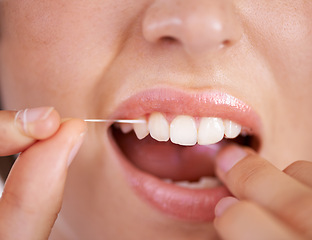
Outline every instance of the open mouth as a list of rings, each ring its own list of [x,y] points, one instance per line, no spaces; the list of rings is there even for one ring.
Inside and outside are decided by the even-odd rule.
[[[193,117],[184,115],[174,116],[169,125],[166,114],[155,112],[139,119],[147,120],[143,123],[127,124],[124,123],[112,125],[112,130],[114,138],[119,147],[128,160],[136,167],[141,170],[157,177],[166,182],[189,188],[195,189],[216,187],[222,185],[214,175],[214,158],[218,151],[227,144],[234,143],[258,149],[257,138],[248,134],[248,131],[238,124],[229,120],[224,120],[220,118],[206,117],[197,119]]]
[[[214,116],[211,112],[202,113],[198,115],[180,114],[181,109],[174,111],[171,107],[176,104],[171,102],[162,94],[158,91],[155,98],[150,95],[148,104],[140,95],[141,101],[133,100],[136,104],[131,114],[136,114],[135,118],[145,120],[141,123],[129,124],[115,124],[110,127],[112,139],[119,150],[127,166],[126,170],[130,183],[138,193],[158,208],[171,215],[185,220],[206,221],[212,221],[214,217],[214,207],[221,198],[230,194],[215,175],[214,159],[219,150],[230,143],[234,143],[250,147],[257,151],[260,147],[259,137],[254,130],[255,123],[247,124],[238,117],[239,123],[232,120],[230,115],[224,113],[219,107],[218,114]],[[182,101],[187,99],[179,97],[179,107]],[[234,118],[239,115],[239,111],[235,110]],[[159,95],[167,101],[159,101]],[[234,106],[225,103],[227,109]],[[172,92],[169,97],[172,101]],[[125,107],[121,112],[125,113]],[[182,111],[191,113],[193,111]]]

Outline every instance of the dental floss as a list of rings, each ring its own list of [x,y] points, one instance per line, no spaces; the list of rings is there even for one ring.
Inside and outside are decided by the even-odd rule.
[[[135,119],[137,120],[131,119],[84,119],[85,122],[102,123],[107,123],[111,122],[120,123],[146,123],[146,121],[141,119]]]

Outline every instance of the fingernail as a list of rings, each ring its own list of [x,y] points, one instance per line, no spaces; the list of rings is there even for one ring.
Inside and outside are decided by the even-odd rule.
[[[19,125],[26,134],[29,134],[28,125],[29,123],[33,123],[37,121],[41,121],[47,119],[53,110],[55,108],[51,107],[38,107],[40,108],[35,108],[22,110],[16,113],[15,118],[15,123]]]
[[[86,132],[82,132],[84,133],[81,133],[77,140],[76,141],[76,142],[69,154],[68,159],[68,166],[70,165],[77,154],[83,142],[84,138]]]
[[[239,200],[233,197],[226,197],[222,199],[218,202],[218,203],[215,208],[215,215],[216,217],[220,217],[227,209],[239,201]]]
[[[220,170],[226,173],[227,172],[235,165],[241,160],[245,157],[246,157],[247,153],[240,147],[236,145],[231,145],[224,150],[220,150],[222,151],[217,155],[216,160],[217,165]]]

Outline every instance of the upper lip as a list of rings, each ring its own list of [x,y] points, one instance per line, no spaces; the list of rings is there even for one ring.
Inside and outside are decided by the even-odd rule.
[[[159,112],[168,113],[172,115],[189,115],[195,117],[216,117],[233,121],[243,126],[246,132],[247,133],[261,139],[261,131],[262,127],[261,120],[259,116],[254,109],[243,101],[227,93],[217,90],[213,90],[198,92],[187,92],[180,90],[168,88],[155,88],[140,92],[130,97],[119,105],[116,111],[109,117],[112,119],[135,119],[144,116],[153,112]]]

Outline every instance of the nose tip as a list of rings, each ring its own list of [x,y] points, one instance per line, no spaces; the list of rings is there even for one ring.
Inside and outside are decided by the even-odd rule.
[[[240,39],[242,34],[242,29],[235,12],[233,4],[230,0],[157,0],[147,10],[143,22],[143,35],[148,42],[155,43],[170,39],[170,40],[182,45],[184,49],[188,54],[192,54],[212,52],[226,47],[232,45]]]

